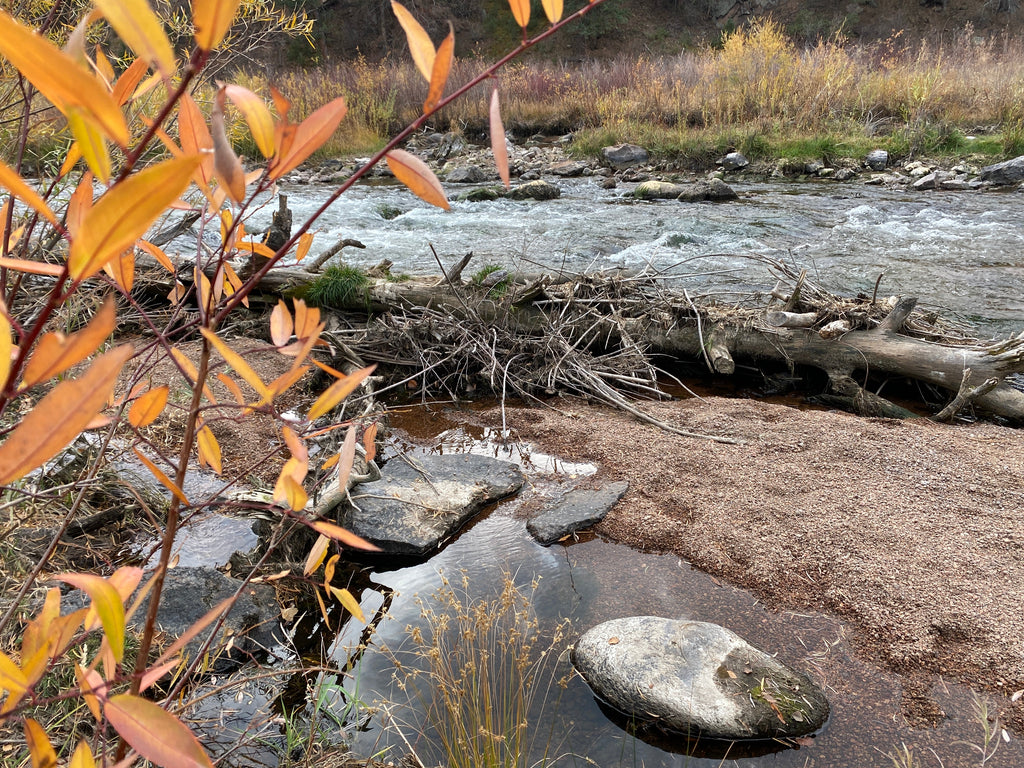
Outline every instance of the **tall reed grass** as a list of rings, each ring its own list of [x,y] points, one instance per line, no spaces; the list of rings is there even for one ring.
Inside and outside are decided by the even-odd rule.
[[[636,141],[671,154],[699,156],[752,135],[765,136],[773,148],[812,137],[837,136],[846,141],[873,140],[897,151],[958,151],[954,136],[981,131],[1000,134],[1003,144],[990,149],[1012,153],[1024,148],[1024,40],[1006,37],[978,38],[969,26],[945,43],[907,43],[900,34],[876,44],[854,44],[839,36],[800,46],[770,19],[731,33],[720,46],[685,52],[671,58],[594,61],[572,64],[536,61],[512,65],[498,74],[505,128],[517,134],[578,132],[590,144],[611,140]],[[334,96],[344,95],[350,103],[350,113],[328,153],[358,152],[378,146],[388,134],[419,115],[425,85],[413,66],[404,60],[373,63],[359,59],[291,73],[280,82],[299,118]],[[486,88],[439,113],[433,128],[482,134],[487,124]],[[458,60],[448,90],[466,81],[484,66],[479,60]],[[263,79],[254,76],[245,83],[258,91],[266,89]]]

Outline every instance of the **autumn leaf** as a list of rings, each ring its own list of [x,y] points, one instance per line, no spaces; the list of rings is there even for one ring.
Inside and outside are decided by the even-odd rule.
[[[303,575],[307,576],[315,571],[323,561],[325,559],[331,539],[321,534],[320,534],[310,551],[304,565]]]
[[[13,698],[15,705],[23,696],[27,690],[29,683],[25,675],[18,665],[13,662],[6,654],[0,651],[0,690],[8,693],[7,705],[12,706],[11,702]]]
[[[436,52],[432,42],[424,29],[408,10],[396,0],[392,0],[391,6],[396,17],[406,34],[413,61],[424,78],[429,83],[431,82]]]
[[[491,145],[495,163],[501,179],[506,189],[510,189],[510,178],[509,161],[504,128],[500,112],[499,95],[497,84],[492,91],[489,114]]]
[[[376,455],[376,437],[378,429],[378,425],[374,421],[364,432],[363,439],[363,443],[365,451],[365,458],[367,462],[373,461]]]
[[[12,336],[12,328],[5,314],[0,311],[0,392],[4,391],[9,377],[14,347]]]
[[[0,187],[4,187],[13,195],[39,213],[52,224],[56,225],[58,221],[56,216],[46,203],[33,188],[26,183],[15,171],[0,161]]]
[[[165,161],[130,176],[107,191],[84,216],[80,231],[72,243],[68,260],[69,271],[73,279],[82,280],[98,272],[111,258],[132,247],[166,208],[183,193],[200,161],[199,157],[184,157]]]
[[[424,115],[431,112],[441,100],[454,60],[454,32],[449,22],[449,33],[438,49],[434,58],[429,85],[428,94],[423,106]]]
[[[148,70],[148,62],[141,58],[137,58],[132,63],[120,76],[115,83],[111,95],[118,106],[123,106],[131,99],[142,78]]]
[[[524,31],[529,23],[531,7],[531,0],[509,0],[511,9],[515,20]]]
[[[355,456],[356,435],[355,426],[350,426],[347,431],[342,447],[339,453],[338,485],[341,492],[345,493],[347,489],[349,476],[350,476]]]
[[[74,752],[68,765],[68,768],[95,768],[95,761],[88,743],[83,738],[79,743]]]
[[[129,421],[135,428],[143,428],[153,423],[163,411],[168,402],[169,388],[166,384],[149,390],[133,402],[128,414]]]
[[[289,136],[286,142],[279,135],[276,144],[278,153],[268,165],[268,174],[271,180],[276,180],[298,166],[329,139],[347,112],[347,106],[345,100],[339,97],[315,111],[294,129],[293,135]]]
[[[131,345],[122,345],[100,356],[79,379],[63,381],[47,394],[21,421],[0,446],[0,485],[6,485],[22,477],[54,456],[73,440],[104,406],[122,367],[132,353]]]
[[[26,718],[24,725],[25,740],[29,750],[32,768],[57,768],[57,756],[44,729],[34,719]]]
[[[404,150],[396,149],[387,153],[386,158],[389,167],[396,177],[400,181],[416,195],[425,201],[438,207],[448,210],[450,206],[440,182],[424,161]]]
[[[359,604],[349,590],[330,586],[329,590],[342,604],[345,609],[360,622],[366,623],[365,616]]]
[[[345,529],[335,524],[324,521],[315,521],[310,524],[312,528],[322,535],[352,547],[370,551],[381,551],[378,547]]]
[[[308,253],[313,242],[314,237],[313,233],[305,232],[299,238],[294,258],[297,263],[302,261]]]
[[[291,475],[282,475],[279,479],[279,490],[275,490],[274,500],[287,506],[290,510],[298,512],[304,509],[308,502],[308,496],[302,484],[294,479]]]
[[[85,160],[90,169],[102,183],[107,184],[111,177],[111,163],[109,153],[104,136],[95,122],[79,108],[75,107],[70,109],[67,115],[68,124],[80,153]]]
[[[202,159],[196,170],[194,178],[199,186],[208,187],[214,175],[213,140],[201,111],[191,95],[185,93],[179,101],[178,113],[179,135],[182,151],[187,155],[200,156]]]
[[[249,127],[252,138],[265,158],[269,158],[273,156],[275,149],[275,131],[273,117],[263,100],[250,90],[238,85],[229,84],[222,87],[225,94],[240,111]]]
[[[219,182],[234,203],[240,204],[245,196],[245,174],[240,160],[235,153],[227,136],[224,119],[223,109],[225,101],[223,88],[218,91],[211,117],[211,131],[214,153],[214,172]]]
[[[549,20],[553,25],[560,21],[563,13],[563,0],[542,0],[542,5]]]
[[[276,347],[282,347],[290,341],[293,330],[293,323],[292,316],[287,307],[287,306],[282,298],[271,312],[270,325],[271,340]]]
[[[222,460],[220,446],[209,427],[204,425],[197,431],[197,440],[198,456],[200,465],[209,467],[214,473],[218,475],[222,474]]]
[[[213,768],[210,759],[190,730],[177,718],[151,701],[129,694],[118,694],[109,698],[104,708],[105,715],[118,734],[142,757],[163,768]]]
[[[91,606],[98,616],[103,627],[104,635],[117,662],[123,659],[125,635],[125,618],[123,601],[116,587],[106,579],[96,575],[83,573],[70,573],[57,576],[56,578],[85,591],[92,600]]]
[[[152,460],[147,457],[136,448],[133,450],[143,464],[163,486],[169,490],[184,506],[189,506],[189,501],[183,492]]]
[[[198,46],[205,51],[210,51],[216,48],[230,28],[235,16],[240,0],[192,0],[192,14],[195,31],[195,39]]]
[[[139,57],[153,64],[162,75],[170,77],[177,67],[173,49],[165,33],[161,22],[145,0],[94,0],[95,5],[118,35]]]
[[[246,362],[242,356],[235,352],[211,330],[205,327],[200,329],[202,334],[217,350],[234,370],[260,395],[261,399],[268,401],[273,397],[270,390],[251,366]]]
[[[350,375],[333,383],[314,403],[308,413],[308,419],[312,421],[329,412],[357,388],[375,369],[377,365],[373,365],[354,372]]]
[[[116,308],[114,300],[108,297],[97,313],[84,328],[68,337],[58,332],[47,333],[40,340],[25,367],[19,390],[23,390],[33,385],[55,377],[93,354],[113,331],[116,324]]]

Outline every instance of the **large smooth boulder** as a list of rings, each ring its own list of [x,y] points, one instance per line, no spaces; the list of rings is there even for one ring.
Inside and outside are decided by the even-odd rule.
[[[678,199],[683,202],[720,201],[737,200],[738,196],[734,189],[716,176],[708,180],[695,183],[684,187],[682,192],[678,195]]]
[[[519,200],[531,199],[538,200],[549,200],[559,198],[561,193],[560,188],[556,185],[546,181],[538,179],[524,183],[512,188],[507,195],[510,199]]]
[[[612,146],[604,147],[601,151],[602,160],[614,169],[622,169],[637,165],[646,164],[649,160],[649,152],[642,147],[631,144],[620,144]]]
[[[540,543],[547,546],[577,531],[593,526],[600,522],[628,489],[628,481],[619,481],[597,489],[579,489],[571,491],[558,501],[544,509],[526,524],[531,535]]]
[[[610,620],[587,631],[575,645],[572,657],[574,665],[598,697],[627,716],[646,721],[655,721],[668,729],[714,739],[733,740],[804,736],[820,729],[829,715],[829,705],[823,693],[809,678],[790,669],[725,628],[704,622],[644,616]]]
[[[984,167],[980,172],[980,180],[998,185],[1011,185],[1024,181],[1024,155],[1009,160]]]
[[[686,191],[687,187],[682,185],[663,181],[649,180],[638,184],[634,191],[634,197],[644,200],[667,199],[677,199],[680,195]]]
[[[381,480],[361,484],[352,496],[353,506],[343,507],[338,518],[339,524],[391,554],[424,555],[438,548],[464,524],[485,506],[518,491],[525,479],[516,464],[488,457],[469,454],[420,456],[414,464],[397,458],[389,461],[381,471]]]

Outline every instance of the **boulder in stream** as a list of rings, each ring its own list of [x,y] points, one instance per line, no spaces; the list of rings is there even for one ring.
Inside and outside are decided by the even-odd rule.
[[[531,535],[540,543],[547,546],[574,532],[595,525],[601,521],[627,490],[629,485],[627,481],[619,481],[599,489],[579,489],[571,491],[562,498],[546,508],[527,523],[527,528]]]
[[[628,716],[645,721],[653,721],[670,730],[720,740],[763,739],[804,736],[820,729],[829,715],[829,705],[822,691],[806,676],[789,669],[768,654],[752,646],[732,631],[711,623],[645,616],[616,619],[597,625],[584,634],[575,645],[572,656],[576,668],[599,698]]]
[[[667,199],[676,199],[688,189],[683,185],[663,181],[649,180],[638,184],[633,193],[634,197],[644,200]]]
[[[678,198],[682,202],[721,201],[734,200],[738,199],[737,193],[721,179],[713,177],[708,180],[695,183],[684,187]]]
[[[543,180],[537,179],[538,180],[529,181],[512,188],[509,192],[507,196],[512,199],[517,200],[532,199],[539,200],[549,200],[558,198],[561,194],[561,189],[556,185]]]
[[[391,554],[424,555],[436,549],[483,507],[516,492],[524,482],[524,476],[515,464],[488,457],[470,454],[421,456],[414,460],[392,459],[381,469],[381,480],[360,485],[358,492],[352,495],[353,505],[345,505],[339,512],[339,524]]]

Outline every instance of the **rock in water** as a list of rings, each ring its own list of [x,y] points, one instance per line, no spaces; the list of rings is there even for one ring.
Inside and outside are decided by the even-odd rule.
[[[507,196],[511,199],[516,200],[532,199],[539,200],[549,200],[558,198],[562,192],[559,187],[549,182],[541,180],[534,180],[519,185],[511,189]]]
[[[663,181],[649,180],[638,184],[633,193],[636,198],[645,200],[666,199],[676,199],[688,189],[682,185]]]
[[[820,729],[829,715],[829,705],[823,693],[809,678],[791,670],[729,630],[711,623],[646,616],[615,619],[592,628],[578,640],[573,651],[574,665],[598,697],[625,714],[646,721],[654,721],[671,730],[707,738],[729,740],[803,736]]]
[[[558,501],[543,510],[526,524],[531,535],[540,543],[547,546],[576,531],[595,525],[600,522],[628,489],[628,481],[619,481],[599,489],[579,489],[571,491]]]

